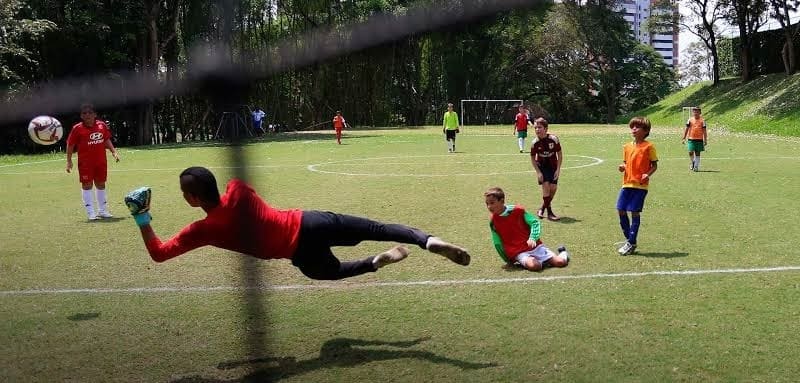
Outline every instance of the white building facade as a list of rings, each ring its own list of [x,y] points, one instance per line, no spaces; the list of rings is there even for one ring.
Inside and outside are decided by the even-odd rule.
[[[678,51],[679,53],[678,38],[679,34],[677,26],[674,26],[671,34],[655,34],[649,33],[646,29],[646,23],[652,13],[651,0],[621,0],[620,11],[630,27],[631,32],[639,42],[652,46],[662,57],[665,63],[671,68],[675,69],[678,65]]]

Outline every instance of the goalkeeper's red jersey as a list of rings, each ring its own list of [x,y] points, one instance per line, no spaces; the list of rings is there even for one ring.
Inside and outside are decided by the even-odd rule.
[[[206,217],[187,226],[171,239],[163,243],[158,239],[149,240],[146,245],[151,257],[158,263],[200,247],[209,245],[264,259],[291,258],[297,248],[302,214],[302,210],[278,210],[268,205],[251,187],[240,180],[234,179],[228,183],[226,192],[221,197],[220,205],[209,211]]]

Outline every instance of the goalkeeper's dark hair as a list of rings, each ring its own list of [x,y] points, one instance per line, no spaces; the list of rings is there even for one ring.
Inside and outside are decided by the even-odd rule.
[[[187,189],[186,191],[203,201],[206,202],[218,204],[220,201],[220,196],[217,184],[216,179],[212,172],[206,168],[196,166],[185,169],[180,175],[180,179],[183,180],[183,177],[191,177],[185,184]]]

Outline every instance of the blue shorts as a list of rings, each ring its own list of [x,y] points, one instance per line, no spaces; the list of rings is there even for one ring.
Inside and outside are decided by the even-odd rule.
[[[621,188],[616,205],[617,210],[622,211],[641,212],[643,209],[645,199],[648,191],[644,189],[635,188],[631,188]]]

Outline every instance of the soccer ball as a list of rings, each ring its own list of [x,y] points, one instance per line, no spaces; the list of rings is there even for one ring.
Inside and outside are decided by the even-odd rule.
[[[48,116],[38,116],[31,120],[28,126],[28,132],[31,138],[35,143],[43,145],[51,145],[57,143],[63,135],[63,128],[60,122],[55,118]]]

